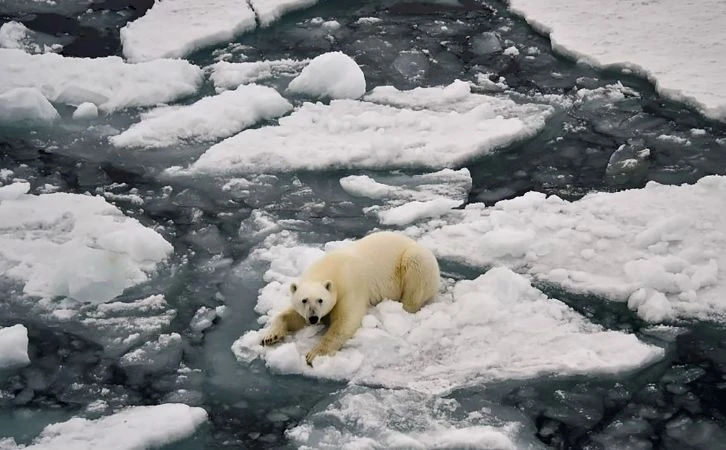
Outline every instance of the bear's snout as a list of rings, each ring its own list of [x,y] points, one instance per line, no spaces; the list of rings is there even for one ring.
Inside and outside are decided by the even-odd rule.
[[[318,316],[313,315],[309,317],[309,320],[310,324],[315,324],[317,323],[319,319]]]

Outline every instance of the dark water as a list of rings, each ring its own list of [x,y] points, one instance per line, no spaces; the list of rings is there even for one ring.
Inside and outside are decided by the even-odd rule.
[[[0,398],[0,436],[8,434],[25,443],[45,425],[81,413],[102,388],[111,389],[120,406],[180,400],[207,408],[211,422],[191,439],[168,448],[284,448],[284,430],[298,422],[344,385],[338,383],[270,374],[258,360],[247,367],[236,362],[228,349],[233,339],[257,324],[254,312],[260,269],[243,265],[254,240],[239,233],[239,224],[256,208],[270,206],[279,218],[303,219],[315,240],[362,236],[374,223],[360,214],[360,205],[349,205],[337,182],[347,171],[281,175],[251,203],[220,189],[215,180],[169,179],[160,175],[162,168],[195,160],[205,147],[191,146],[166,154],[130,154],[110,148],[102,139],[84,136],[82,130],[29,133],[25,130],[0,129],[0,168],[8,168],[37,187],[48,183],[66,192],[138,192],[145,200],[140,206],[119,200],[116,205],[148,226],[154,226],[176,247],[171,267],[152,283],[133,288],[123,296],[132,298],[161,289],[177,314],[170,327],[185,338],[181,359],[189,368],[202,370],[185,379],[188,398],[175,398],[180,381],[174,373],[178,364],[154,373],[130,374],[118,366],[118,357],[106,353],[91,332],[33,318],[31,310],[14,301],[0,302],[0,327],[21,321],[29,328],[32,365],[0,379],[0,389],[13,395]],[[526,102],[548,95],[571,96],[577,88],[596,88],[619,82],[636,93],[618,102],[595,101],[559,107],[545,129],[533,138],[466,163],[475,183],[469,200],[491,203],[535,190],[575,199],[592,190],[615,190],[643,186],[649,179],[664,183],[692,182],[707,174],[726,174],[726,125],[707,120],[688,107],[659,98],[650,84],[633,76],[590,68],[553,54],[548,41],[506,10],[504,2],[461,2],[332,1],[286,16],[273,26],[238,38],[250,59],[306,58],[338,49],[354,57],[366,75],[368,86],[391,85],[401,88],[447,84],[458,78],[472,81],[479,72],[505,78],[508,86]],[[726,334],[718,324],[683,323],[678,333],[650,328],[623,306],[595,298],[579,297],[545,287],[546,293],[562,300],[605,328],[631,331],[668,349],[664,361],[630,374],[512,381],[451,394],[471,412],[488,403],[502,404],[529,421],[537,440],[552,448],[714,449],[726,447]],[[58,13],[25,9],[0,1],[0,21],[19,20],[34,31],[70,39],[62,53],[67,56],[95,57],[120,54],[118,29],[150,7],[151,1],[107,0]],[[188,331],[189,320],[200,306],[217,306],[225,302],[233,313],[201,337]],[[502,40],[533,48],[533,59],[508,57],[499,51],[482,55],[476,38],[493,30]],[[652,150],[637,171],[626,174],[608,171],[608,163],[621,145],[624,151]],[[341,22],[331,41],[305,21],[317,16]],[[213,62],[212,47],[191,55],[192,62],[203,66]],[[131,115],[123,112],[107,119],[110,126],[129,122]],[[364,26],[353,23],[366,15],[382,18],[380,23]],[[0,289],[0,299],[15,296],[13,286]],[[476,276],[463,268],[451,268],[458,277]],[[285,411],[285,420],[270,420],[270,413]],[[319,210],[300,207],[307,202],[323,203]],[[86,387],[80,392],[69,387],[74,381]],[[399,59],[400,53],[414,51],[415,57]],[[659,138],[662,134],[681,138],[681,142]],[[165,186],[171,186],[171,196],[162,195]],[[200,94],[212,92],[207,85]]]

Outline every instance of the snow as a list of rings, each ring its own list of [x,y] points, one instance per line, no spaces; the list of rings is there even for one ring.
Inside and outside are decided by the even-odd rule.
[[[290,115],[279,119],[279,125],[246,130],[211,147],[190,168],[191,172],[221,173],[280,172],[336,168],[425,167],[438,169],[453,166],[511,143],[532,136],[544,127],[545,120],[554,110],[548,105],[518,104],[508,99],[471,93],[468,83],[457,81],[448,86],[399,91],[391,87],[374,89],[363,101],[333,99],[328,106],[321,103],[305,103]]]
[[[135,219],[126,217],[114,206],[101,197],[64,193],[28,195],[29,183],[18,183],[0,188],[0,266],[6,276],[23,281],[25,294],[42,297],[66,296],[77,300],[98,303],[107,301],[122,293],[124,289],[146,281],[157,265],[173,251],[172,246],[157,232],[142,225]]]
[[[37,88],[16,88],[0,94],[0,123],[20,123],[24,122],[45,123],[49,123],[59,118],[59,114],[53,106]]]
[[[254,12],[244,0],[165,0],[158,2],[140,18],[124,26],[120,31],[120,35],[124,55],[130,62],[140,62],[163,58],[181,58],[203,47],[230,41],[237,35],[254,29],[256,25]]]
[[[531,448],[520,442],[521,426],[515,423],[496,420],[487,408],[467,414],[455,399],[431,397],[411,390],[371,389],[359,386],[350,386],[335,395],[335,399],[323,409],[314,412],[300,424],[288,430],[285,434],[301,449],[333,450],[343,448],[409,448],[413,449],[434,448],[452,448],[512,450],[520,448]]]
[[[256,14],[261,26],[266,27],[287,13],[299,9],[305,8],[313,5],[317,3],[317,0],[249,0],[250,5]]]
[[[96,105],[92,103],[88,102],[84,102],[77,107],[72,116],[76,120],[97,118],[98,114],[98,109]]]
[[[154,105],[175,100],[195,93],[203,80],[203,70],[185,61],[164,59],[138,64],[127,64],[120,57],[86,58],[65,57],[51,53],[31,55],[17,49],[0,49],[0,94],[16,88],[31,87],[38,89],[49,101],[77,106],[85,102],[94,103],[101,110],[109,112],[128,107]]]
[[[499,202],[491,208],[476,203],[408,231],[434,250],[438,257],[477,267],[504,265],[538,280],[554,284],[571,291],[596,295],[626,303],[645,320],[656,322],[681,318],[726,319],[726,309],[722,296],[726,286],[726,256],[721,250],[726,247],[726,208],[726,176],[707,176],[692,185],[670,186],[649,182],[645,188],[612,193],[592,193],[577,201],[567,202],[557,197],[531,192],[517,198]]]
[[[267,60],[252,62],[233,63],[225,61],[221,61],[210,66],[210,77],[217,91],[229,89],[233,89],[242,84],[256,83],[270,79],[285,76],[296,76],[310,62],[307,60],[280,59],[282,60]]]
[[[326,98],[337,99],[356,99],[362,97],[366,91],[366,83],[364,73],[355,61],[350,57],[341,52],[331,52],[316,56],[288,86],[287,91],[291,93],[298,94],[320,99]]]
[[[448,168],[437,172],[411,176],[399,175],[383,177],[388,184],[377,181],[367,175],[352,175],[340,179],[341,187],[352,196],[383,200],[378,204],[364,209],[364,213],[376,215],[379,222],[385,225],[405,225],[424,218],[437,217],[465,203],[472,185],[472,180],[468,169],[462,169],[455,171]]]
[[[184,141],[207,141],[230,136],[261,121],[272,119],[287,113],[293,106],[274,89],[253,84],[241,86],[234,90],[203,98],[193,104],[176,108],[165,108],[158,112],[153,112],[121,134],[111,137],[109,142],[118,147],[140,147],[151,148],[166,147],[178,144]]]
[[[530,24],[549,35],[555,50],[600,67],[619,67],[632,70],[648,78],[661,95],[693,105],[709,118],[726,121],[726,79],[722,76],[726,68],[726,60],[720,56],[726,54],[726,3],[720,0],[707,0],[696,3],[673,0],[634,2],[627,0],[617,0],[605,3],[595,0],[509,0],[509,6],[512,11],[524,17]]]
[[[28,354],[28,338],[27,329],[22,325],[19,324],[8,327],[0,328],[0,369],[22,366],[29,364],[30,360]]]
[[[56,449],[93,450],[97,449],[114,450],[134,450],[160,447],[186,438],[192,435],[198,427],[207,421],[207,414],[204,409],[175,403],[167,403],[153,406],[138,406],[125,409],[112,415],[93,420],[76,417],[67,421],[46,426],[30,445],[23,448],[27,450],[49,450]]]
[[[232,350],[241,362],[261,357],[274,372],[298,374],[394,388],[406,388],[430,394],[443,394],[459,388],[496,380],[529,378],[549,374],[566,375],[599,372],[611,373],[637,368],[661,358],[664,350],[640,342],[634,335],[605,329],[592,323],[559,301],[549,298],[532,286],[526,278],[500,266],[473,280],[444,280],[444,288],[436,300],[414,314],[406,313],[399,302],[385,301],[370,309],[356,335],[336,354],[317,358],[313,367],[308,367],[303,356],[320,338],[321,326],[305,328],[278,346],[263,348],[260,344],[262,330],[251,330],[233,343]],[[289,305],[288,283],[300,275],[310,263],[324,254],[318,247],[295,245],[294,237],[276,243],[268,237],[265,249],[253,252],[252,257],[271,262],[263,279],[269,283],[260,290],[256,311],[262,315],[260,322],[267,323],[274,314]],[[329,249],[346,243],[328,243]]]

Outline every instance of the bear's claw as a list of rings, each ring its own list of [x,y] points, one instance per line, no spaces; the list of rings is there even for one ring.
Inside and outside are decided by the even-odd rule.
[[[280,334],[272,334],[267,336],[262,339],[261,344],[264,346],[274,345],[274,344],[278,343],[284,339],[284,336]]]

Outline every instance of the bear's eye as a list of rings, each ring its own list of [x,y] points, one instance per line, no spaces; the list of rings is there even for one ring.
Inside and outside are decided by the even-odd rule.
[[[323,303],[323,300],[322,299],[318,299],[318,303],[321,304]]]
[[[302,302],[304,304],[306,304],[308,301],[308,299],[303,299]]]

